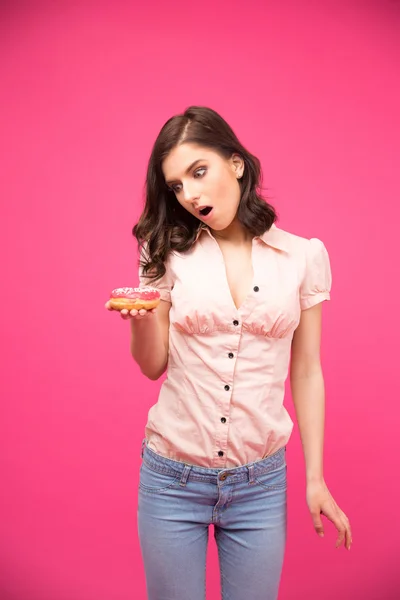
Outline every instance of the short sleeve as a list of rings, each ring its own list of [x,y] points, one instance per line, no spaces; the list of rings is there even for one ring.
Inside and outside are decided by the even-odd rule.
[[[307,239],[306,252],[306,264],[304,277],[300,289],[300,304],[301,310],[307,309],[325,300],[330,300],[330,294],[332,282],[332,278],[329,255],[325,246],[322,241],[316,238]]]
[[[172,277],[170,272],[169,261],[167,261],[166,265],[166,273],[159,279],[155,281],[151,281],[151,275],[148,274],[144,275],[143,270],[141,265],[139,265],[139,289],[148,286],[156,289],[160,292],[160,296],[163,301],[171,302]],[[142,258],[146,256],[146,246],[142,251]]]

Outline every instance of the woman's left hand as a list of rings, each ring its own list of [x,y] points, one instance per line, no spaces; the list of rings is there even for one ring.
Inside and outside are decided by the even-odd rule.
[[[313,520],[314,527],[318,535],[324,537],[324,529],[321,517],[322,514],[331,521],[335,526],[338,532],[336,547],[340,547],[344,541],[344,547],[350,550],[352,539],[352,535],[349,520],[345,514],[336,503],[323,480],[318,482],[308,482],[306,495],[307,503],[309,509]]]

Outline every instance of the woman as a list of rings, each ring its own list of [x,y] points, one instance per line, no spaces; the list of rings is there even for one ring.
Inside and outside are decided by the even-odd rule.
[[[333,522],[338,531],[337,545],[351,546],[350,522],[331,496],[323,478],[324,383],[320,361],[321,302],[330,298],[331,277],[329,259],[324,243],[315,238],[308,240],[275,227],[276,211],[260,197],[261,171],[259,161],[243,147],[228,124],[215,111],[204,107],[193,107],[167,121],[155,142],[148,166],[145,209],[133,231],[138,240],[141,254],[140,285],[157,287],[163,300],[155,311],[121,311],[122,318],[131,320],[131,353],[145,376],[155,381],[167,370],[157,404],[150,409],[143,446],[139,489],[138,524],[149,600],[204,600],[206,553],[209,525],[213,524],[220,562],[222,597],[231,600],[276,600],[285,550],[287,479],[285,453],[293,424],[283,404],[284,386],[290,366],[290,383],[304,451],[307,485],[307,502],[316,532],[323,537],[322,513]]]

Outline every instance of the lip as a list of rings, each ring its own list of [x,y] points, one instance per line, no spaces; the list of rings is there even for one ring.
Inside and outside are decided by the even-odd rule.
[[[198,208],[197,209],[198,214],[199,218],[200,219],[204,221],[208,220],[213,214],[213,207],[211,207],[211,211],[206,215],[202,215],[200,211],[201,210],[207,207],[209,205],[205,205]]]

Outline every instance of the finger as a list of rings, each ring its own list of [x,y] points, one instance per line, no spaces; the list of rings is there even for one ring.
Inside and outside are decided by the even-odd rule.
[[[351,546],[351,536],[348,531],[349,530],[346,530],[345,539],[344,547],[348,550],[350,550]]]
[[[130,317],[129,312],[127,309],[121,309],[120,314],[122,318],[122,319],[126,320]]]
[[[350,550],[352,542],[352,533],[351,528],[349,522],[347,523],[346,534],[346,540],[345,545],[346,549]]]
[[[350,524],[348,519],[346,515],[340,510],[339,515],[337,522],[335,520],[335,525],[337,528],[339,533],[337,538],[336,547],[342,546],[343,541],[345,549],[350,549],[352,541],[352,536]]]
[[[324,537],[324,529],[320,513],[316,512],[313,512],[312,515],[313,522],[316,533],[321,537]]]
[[[140,309],[139,312],[139,314],[141,317],[146,316],[147,312],[145,309]]]
[[[111,311],[114,310],[111,306],[109,301],[108,300],[105,304],[105,307],[106,309]]]
[[[136,317],[138,315],[138,311],[136,309],[132,309],[129,314],[131,315],[129,316]]]
[[[345,539],[346,534],[346,530],[344,526],[342,524],[342,526],[338,528],[338,537],[336,543],[336,548],[340,547],[344,541]]]
[[[348,529],[346,521],[341,512],[340,511],[338,515],[333,521],[338,531],[338,535],[336,543],[336,548],[340,547],[347,538],[347,531]]]

